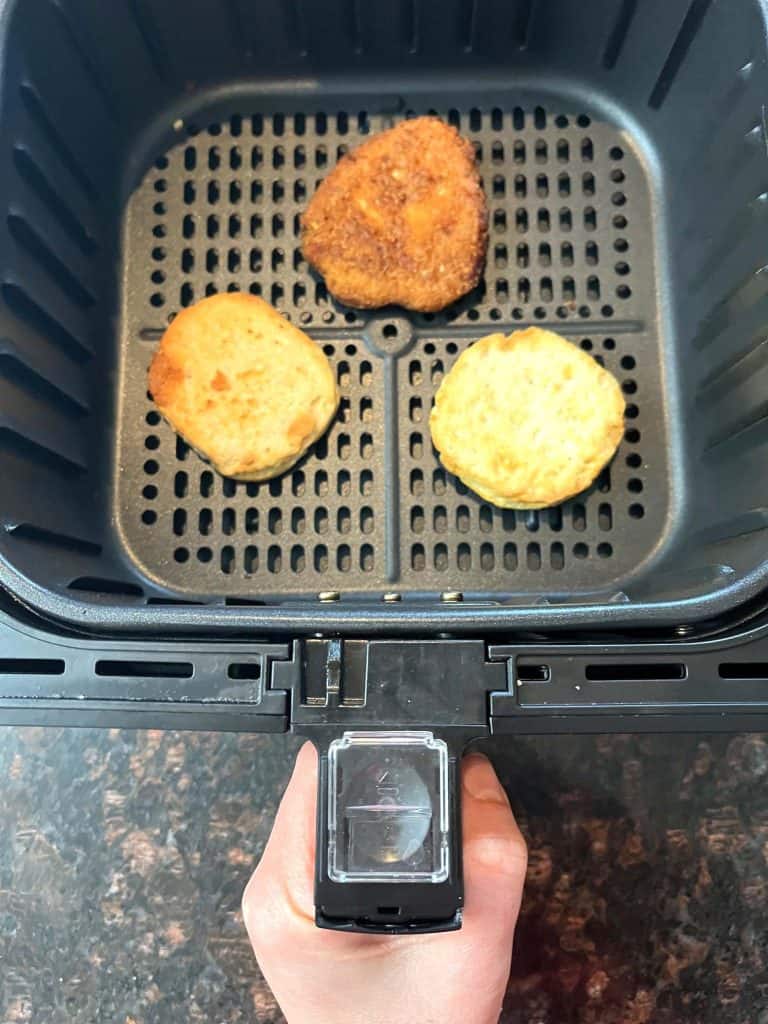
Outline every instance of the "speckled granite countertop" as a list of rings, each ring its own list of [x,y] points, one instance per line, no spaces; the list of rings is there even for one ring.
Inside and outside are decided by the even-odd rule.
[[[275,1022],[283,1019],[253,962],[238,910],[241,891],[264,843],[298,743],[287,737],[0,729],[0,1023],[116,1022],[120,1024]],[[768,744],[763,737],[655,737],[579,737],[497,741],[486,746],[508,787],[531,848],[529,882],[503,1020],[509,1024],[768,1024]]]

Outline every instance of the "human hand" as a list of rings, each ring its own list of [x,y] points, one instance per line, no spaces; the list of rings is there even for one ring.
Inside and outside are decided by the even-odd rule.
[[[317,754],[309,742],[300,752],[262,859],[243,896],[243,913],[250,940],[263,973],[290,1024],[429,1024],[494,1024],[498,1020],[510,966],[513,937],[520,906],[528,853],[504,792],[489,761],[483,755],[471,754],[462,764],[463,848],[465,896],[464,922],[461,931],[423,936],[379,936],[319,930],[314,923],[314,878]]]

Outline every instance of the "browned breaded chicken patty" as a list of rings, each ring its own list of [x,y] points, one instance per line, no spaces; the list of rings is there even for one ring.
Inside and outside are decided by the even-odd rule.
[[[324,276],[329,291],[343,304],[372,309],[392,303],[422,312],[439,311],[475,287],[481,276],[486,256],[488,213],[472,146],[454,128],[433,117],[419,117],[375,136],[344,157],[320,185],[303,217],[303,252],[308,261]]]

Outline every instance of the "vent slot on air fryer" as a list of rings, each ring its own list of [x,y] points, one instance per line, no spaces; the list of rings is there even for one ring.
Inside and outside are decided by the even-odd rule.
[[[39,676],[62,675],[65,671],[65,661],[58,659],[35,659],[1,658],[0,663],[0,675],[24,675]]]
[[[595,663],[585,667],[585,678],[590,681],[601,681],[624,682],[683,680],[687,678],[687,666],[682,663],[647,663],[625,664]]]
[[[517,683],[539,683],[548,682],[551,678],[551,670],[549,665],[545,664],[528,664],[518,660],[516,665]]]
[[[192,663],[176,662],[130,661],[120,661],[98,660],[95,666],[95,672],[97,676],[132,678],[183,679],[193,678],[194,670]]]
[[[731,662],[719,664],[719,672],[720,678],[728,680],[747,680],[768,681],[768,662]]]

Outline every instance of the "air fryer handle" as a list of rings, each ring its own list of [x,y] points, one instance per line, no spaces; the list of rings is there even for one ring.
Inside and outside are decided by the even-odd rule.
[[[315,903],[318,927],[361,933],[410,934],[456,930],[461,927],[463,899],[461,824],[458,777],[460,749],[452,749],[448,742],[427,731],[349,731],[325,742],[319,753]]]

